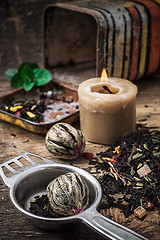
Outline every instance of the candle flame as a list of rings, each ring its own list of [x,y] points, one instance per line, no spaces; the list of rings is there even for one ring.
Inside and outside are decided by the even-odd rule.
[[[108,78],[107,73],[105,69],[106,68],[103,68],[101,76],[101,82],[109,83],[108,82]]]

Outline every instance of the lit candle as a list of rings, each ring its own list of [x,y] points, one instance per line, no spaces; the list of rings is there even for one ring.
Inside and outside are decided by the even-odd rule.
[[[105,71],[103,71],[101,78],[92,78],[87,80],[83,82],[79,85],[78,92],[80,112],[80,123],[81,129],[87,141],[109,145],[113,144],[116,141],[134,132],[136,128],[136,104],[137,86],[130,81],[124,79],[118,78],[107,78],[107,75],[104,76]]]

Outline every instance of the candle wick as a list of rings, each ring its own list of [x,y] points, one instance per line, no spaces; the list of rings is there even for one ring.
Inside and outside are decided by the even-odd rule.
[[[106,90],[108,93],[113,94],[113,93],[108,87],[104,85],[105,86],[102,86],[104,90]]]

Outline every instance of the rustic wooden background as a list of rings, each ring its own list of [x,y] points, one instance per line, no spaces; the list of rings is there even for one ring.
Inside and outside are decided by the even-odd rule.
[[[48,5],[53,4],[57,2],[57,0],[22,0],[24,1],[18,0],[0,0],[0,74],[2,75],[6,68],[17,68],[19,63],[26,61],[35,61],[42,66],[43,62],[42,40],[43,32],[42,30],[43,26],[43,14],[45,9]],[[65,0],[60,2],[70,2]]]
[[[42,30],[43,16],[44,8],[49,4],[56,2],[52,0],[0,0],[0,97],[11,90],[12,90],[9,83],[5,80],[4,71],[8,68],[16,68],[21,62],[28,61],[35,61],[41,66],[43,66],[42,38],[43,34]],[[63,240],[94,239],[99,240],[104,238],[84,225],[79,225],[67,230],[62,229],[62,231],[57,233],[49,232],[38,229],[30,224],[28,220],[24,218],[21,214],[16,211],[11,203],[9,196],[9,189],[3,185],[3,183],[0,179],[0,239],[8,240],[9,239],[48,239]],[[44,144],[44,136],[40,136],[26,131],[22,129],[2,121],[0,121],[0,163],[4,162],[26,151],[32,152],[39,155],[52,159],[54,157],[47,150]],[[147,126],[160,128],[160,74],[157,73],[152,76],[136,81],[139,90],[137,98],[137,122],[143,123]],[[129,223],[126,222],[123,215],[119,211],[114,209],[115,210],[103,211],[103,214],[110,217],[114,220],[123,224],[147,237],[151,240],[156,240],[160,239],[160,219],[158,211],[149,212],[144,221],[141,221],[133,218]],[[101,145],[88,143],[86,147],[86,151],[95,153],[107,148]],[[72,162],[74,165],[85,168],[88,168],[88,161],[84,159],[80,159]],[[77,126],[79,126],[79,122],[77,122]]]

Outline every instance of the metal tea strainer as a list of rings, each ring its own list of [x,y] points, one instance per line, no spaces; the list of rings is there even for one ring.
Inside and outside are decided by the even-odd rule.
[[[86,171],[80,168],[68,165],[62,164],[57,163],[43,157],[27,152],[26,152],[0,165],[0,173],[5,185],[10,188],[10,197],[12,202],[17,210],[18,210],[35,225],[43,229],[52,230],[57,230],[74,222],[75,223],[82,222],[90,226],[95,230],[99,232],[108,239],[117,240],[146,240],[148,239],[139,234],[105,217],[98,212],[97,209],[102,197],[102,190],[100,185],[96,178]],[[36,195],[40,195],[46,193],[46,188],[49,182],[60,175],[69,172],[78,172],[88,185],[90,193],[89,197],[90,201],[89,206],[86,210],[73,216],[64,217],[56,218],[50,218],[39,216],[32,214],[29,210],[29,205],[32,198]],[[11,177],[7,177],[3,169],[6,168],[14,174]],[[17,171],[10,166],[14,163],[20,167],[20,170]],[[25,166],[20,160],[23,158],[29,162],[29,165]],[[42,161],[38,162],[34,160],[36,158]]]

